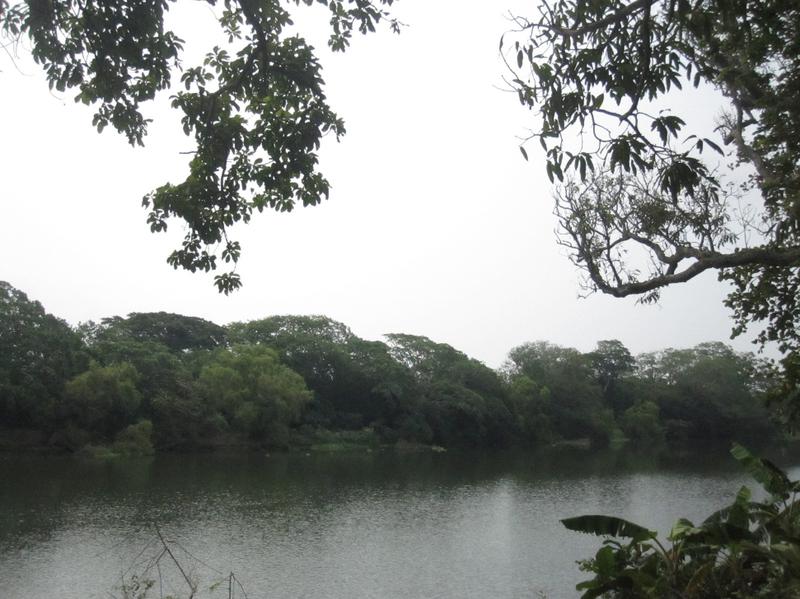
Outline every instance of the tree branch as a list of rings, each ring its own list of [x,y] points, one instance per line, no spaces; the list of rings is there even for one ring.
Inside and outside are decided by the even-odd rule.
[[[764,184],[768,185],[776,181],[776,177],[767,167],[761,155],[751,146],[745,140],[743,134],[744,127],[743,120],[743,108],[739,99],[733,94],[731,99],[737,113],[735,120],[731,117],[724,118],[724,123],[728,128],[730,137],[734,143],[741,156],[748,160],[753,166]]]
[[[588,33],[592,33],[613,24],[621,23],[631,15],[642,9],[649,7],[654,0],[637,0],[632,3],[600,20],[585,25],[576,29],[563,28],[550,25],[544,25],[540,23],[531,23],[526,26],[527,29],[545,28],[558,33],[563,36],[574,38]]]
[[[608,283],[603,276],[594,260],[584,255],[591,279],[600,291],[616,297],[624,297],[647,293],[668,285],[686,282],[707,270],[756,265],[768,267],[785,267],[800,266],[800,247],[778,248],[759,247],[739,250],[732,253],[696,252],[697,261],[680,272],[676,272],[671,263],[667,273],[653,277],[644,281],[635,281],[615,286]]]

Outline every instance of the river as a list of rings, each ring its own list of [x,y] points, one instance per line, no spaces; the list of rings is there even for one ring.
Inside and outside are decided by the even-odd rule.
[[[617,515],[665,532],[679,516],[700,520],[711,511],[730,502],[741,485],[752,483],[724,451],[700,450],[678,455],[565,450],[545,453],[405,453],[383,452],[338,454],[164,455],[149,459],[91,462],[68,457],[0,456],[0,596],[4,599],[83,599],[123,597],[122,582],[136,575],[155,582],[147,597],[186,592],[180,576],[165,554],[156,568],[153,559],[162,549],[154,528],[157,524],[187,576],[198,584],[199,596],[228,597],[229,572],[233,572],[250,599],[393,599],[576,598],[575,584],[584,577],[574,562],[592,555],[600,545],[597,538],[566,531],[558,519],[588,513]],[[797,478],[800,456],[783,454],[776,458]],[[246,596],[234,581],[234,597]]]

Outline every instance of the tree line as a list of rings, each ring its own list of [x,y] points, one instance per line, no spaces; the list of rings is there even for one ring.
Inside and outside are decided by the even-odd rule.
[[[10,285],[0,281],[0,429],[6,445],[28,444],[70,451],[107,446],[120,453],[148,453],[157,450],[206,449],[231,446],[277,448],[351,443],[433,445],[450,448],[536,446],[581,439],[600,447],[622,439],[639,444],[692,440],[764,439],[776,433],[764,404],[775,376],[771,362],[748,353],[737,353],[721,342],[704,343],[690,349],[670,349],[633,356],[619,340],[603,340],[589,353],[543,341],[513,347],[501,369],[495,370],[448,345],[418,335],[388,334],[382,342],[360,339],[346,325],[324,316],[276,316],[221,326],[204,319],[165,312],[128,314],[72,327]]]

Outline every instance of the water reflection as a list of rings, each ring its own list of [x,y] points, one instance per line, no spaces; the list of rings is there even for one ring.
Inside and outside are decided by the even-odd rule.
[[[0,596],[8,599],[55,596],[66,598],[105,597],[153,537],[150,523],[156,522],[185,548],[219,573],[192,561],[195,575],[209,581],[232,570],[247,584],[249,597],[310,598],[363,597],[535,597],[540,590],[553,598],[575,596],[574,583],[581,578],[573,562],[591,554],[597,541],[564,530],[557,520],[582,513],[616,514],[666,530],[679,515],[697,519],[729,501],[746,478],[723,449],[683,454],[563,451],[555,452],[492,454],[405,454],[385,453],[334,455],[161,456],[155,459],[111,462],[84,462],[68,458],[0,458]],[[776,456],[785,465],[794,463],[790,454]]]

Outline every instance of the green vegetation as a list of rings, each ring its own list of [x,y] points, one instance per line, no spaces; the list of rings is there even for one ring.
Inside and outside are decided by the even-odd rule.
[[[607,1],[542,0],[536,18],[515,18],[514,59],[508,64],[520,102],[538,113],[532,134],[546,152],[546,170],[554,189],[562,243],[585,275],[587,288],[620,297],[636,295],[654,302],[663,287],[688,281],[709,269],[733,286],[724,304],[733,310],[735,335],[758,325],[760,343],[775,342],[784,354],[782,380],[769,394],[774,413],[790,426],[800,425],[800,118],[800,6],[796,1],[658,0]],[[737,446],[733,452],[773,497],[766,503],[753,502],[744,487],[732,506],[714,514],[698,527],[683,519],[673,528],[668,549],[646,528],[610,517],[586,516],[564,521],[568,528],[612,537],[584,568],[595,576],[578,587],[585,599],[597,597],[641,598],[796,597],[800,594],[800,523],[795,499],[800,483],[790,482],[783,473]],[[702,429],[712,436],[743,437],[742,423],[752,423],[753,431],[767,424],[740,398],[767,384],[769,373],[718,344],[707,344],[688,351],[669,351],[637,358],[638,382],[656,391],[652,396],[628,385],[624,376],[618,386],[617,421],[631,440],[691,436]],[[693,102],[684,103],[686,114],[676,114],[676,93],[702,85],[716,90],[720,103],[713,136],[705,123],[691,123]]]
[[[784,386],[773,398],[785,421],[799,420],[800,340],[800,140],[800,8],[794,0],[765,0],[757,2],[662,0],[600,1],[543,0],[535,17],[515,17],[515,28],[502,39],[519,102],[536,113],[530,138],[539,141],[546,154],[546,172],[553,183],[561,240],[586,278],[586,288],[620,297],[636,295],[653,302],[665,286],[683,283],[710,269],[733,287],[724,303],[734,312],[734,334],[744,333],[750,325],[760,328],[759,342],[774,341],[787,356],[783,362]],[[707,120],[692,114],[698,99],[687,95],[688,89],[704,87],[703,103],[718,102],[713,131]]]
[[[136,314],[73,330],[7,284],[0,284],[0,423],[28,445],[32,432],[55,447],[98,454],[148,454],[154,449],[227,446],[289,447],[298,438],[324,450],[380,442],[478,447],[584,439],[601,446],[623,436],[638,444],[676,440],[764,437],[773,431],[763,404],[766,397],[787,423],[800,423],[800,10],[796,0],[541,1],[536,19],[516,18],[510,71],[520,102],[538,114],[532,134],[545,151],[562,237],[591,290],[654,301],[664,286],[685,282],[710,269],[733,286],[725,304],[733,310],[737,335],[757,322],[760,342],[775,341],[785,355],[780,385],[769,364],[716,343],[634,357],[616,340],[603,341],[589,354],[539,341],[514,348],[499,374],[450,347],[419,336],[389,335],[386,343],[360,340],[343,325],[322,317],[275,317],[225,328],[195,318],[166,314]],[[226,234],[235,223],[249,221],[255,211],[317,204],[329,194],[329,183],[317,169],[321,136],[344,134],[344,124],[327,104],[317,56],[302,37],[287,33],[292,18],[285,6],[319,4],[331,11],[331,48],[343,51],[354,29],[372,32],[392,1],[232,0],[220,6],[218,24],[229,43],[210,49],[201,65],[180,69],[183,88],[171,98],[196,146],[185,182],[163,185],[143,198],[152,232],[165,231],[170,218],[183,219],[189,232],[168,263],[193,271],[236,263],[242,248]],[[596,577],[580,586],[586,597],[797,597],[800,566],[795,482],[738,446],[734,452],[773,496],[769,502],[754,502],[743,488],[732,505],[698,526],[680,520],[666,550],[646,528],[609,517],[582,517],[565,522],[569,528],[627,539],[609,541],[584,567]],[[0,31],[14,42],[25,38],[52,88],[75,91],[75,100],[96,107],[93,124],[100,130],[110,125],[135,145],[143,143],[148,123],[140,108],[169,86],[180,62],[184,41],[164,23],[170,3],[0,2]],[[713,139],[672,111],[671,92],[703,84],[715,88],[724,100]],[[214,278],[225,294],[241,285],[233,269]],[[728,147],[735,163],[730,174],[719,164]]]
[[[800,112],[796,99],[800,84],[797,42],[800,12],[795,1],[775,0],[754,3],[711,0],[692,3],[683,1],[583,2],[558,0],[543,2],[537,19],[518,18],[519,31],[508,35],[516,40],[515,85],[522,103],[535,110],[540,118],[532,135],[546,149],[549,179],[565,183],[556,193],[567,241],[596,289],[616,295],[656,294],[662,286],[686,281],[708,269],[721,269],[723,279],[734,282],[735,290],[728,300],[741,327],[755,320],[767,320],[763,337],[789,344],[798,342],[797,317],[787,318],[798,298],[782,293],[796,287],[799,248],[800,184],[798,132]],[[719,91],[720,114],[715,124],[718,143],[701,136],[711,133],[675,113],[674,93],[704,84]],[[731,175],[716,164],[726,145],[733,151],[745,190],[760,193],[763,204],[749,222],[762,235],[743,238],[734,211],[740,192],[727,186]],[[654,270],[639,269],[633,246],[651,256]],[[568,133],[585,132],[587,141],[579,152],[571,147]]]
[[[775,374],[771,364],[750,354],[738,354],[722,343],[707,343],[688,350],[666,350],[634,357],[618,340],[599,341],[595,350],[587,353],[545,342],[528,343],[512,349],[504,366],[498,372],[455,349],[421,336],[390,333],[383,342],[360,339],[345,325],[322,316],[277,316],[223,327],[198,318],[162,313],[137,313],[71,328],[5,282],[0,285],[0,339],[5,350],[0,357],[0,421],[7,446],[39,446],[97,456],[146,455],[159,451],[223,448],[305,448],[322,451],[375,448],[379,446],[456,448],[538,446],[560,443],[604,446],[624,440],[639,446],[693,440],[767,439],[776,433],[764,404]]]
[[[179,112],[184,133],[193,138],[195,146],[186,179],[178,184],[167,183],[145,196],[143,202],[149,210],[148,223],[153,232],[166,231],[169,219],[179,218],[188,229],[181,246],[167,258],[172,267],[196,271],[216,270],[218,263],[236,264],[241,251],[240,243],[228,238],[229,229],[237,222],[248,222],[256,210],[291,211],[296,204],[316,205],[329,195],[329,182],[318,170],[318,152],[323,135],[332,134],[338,138],[345,133],[344,121],[328,106],[320,65],[313,48],[292,27],[292,7],[317,5],[330,13],[330,48],[344,52],[355,30],[366,35],[384,21],[397,33],[400,27],[383,8],[394,0],[267,0],[256,2],[245,0],[212,0],[221,42],[209,49],[200,65],[186,65],[181,31],[172,31],[166,15],[176,0],[152,3],[135,0],[93,3],[71,0],[47,2],[0,0],[0,34],[9,45],[29,47],[34,60],[44,69],[50,88],[73,92],[75,101],[95,108],[92,124],[100,131],[109,126],[125,136],[131,145],[143,145],[150,121],[144,114],[148,103],[174,83],[173,76],[179,75],[181,89],[171,96],[172,108]],[[214,278],[219,291],[228,293],[241,285],[239,277],[233,269]]]
[[[764,501],[753,501],[751,492],[746,486],[740,489],[731,505],[715,512],[698,525],[681,518],[673,527],[666,546],[658,540],[656,533],[640,525],[609,516],[581,516],[561,521],[569,530],[609,537],[594,557],[581,563],[581,568],[594,577],[579,584],[583,599],[602,597],[627,598],[652,598],[679,597],[689,599],[715,599],[726,597],[786,599],[800,595],[800,552],[797,541],[800,530],[800,513],[795,495],[800,489],[800,481],[790,481],[785,474],[768,461],[756,458],[741,446],[735,445],[731,453],[767,491],[769,498]]]

